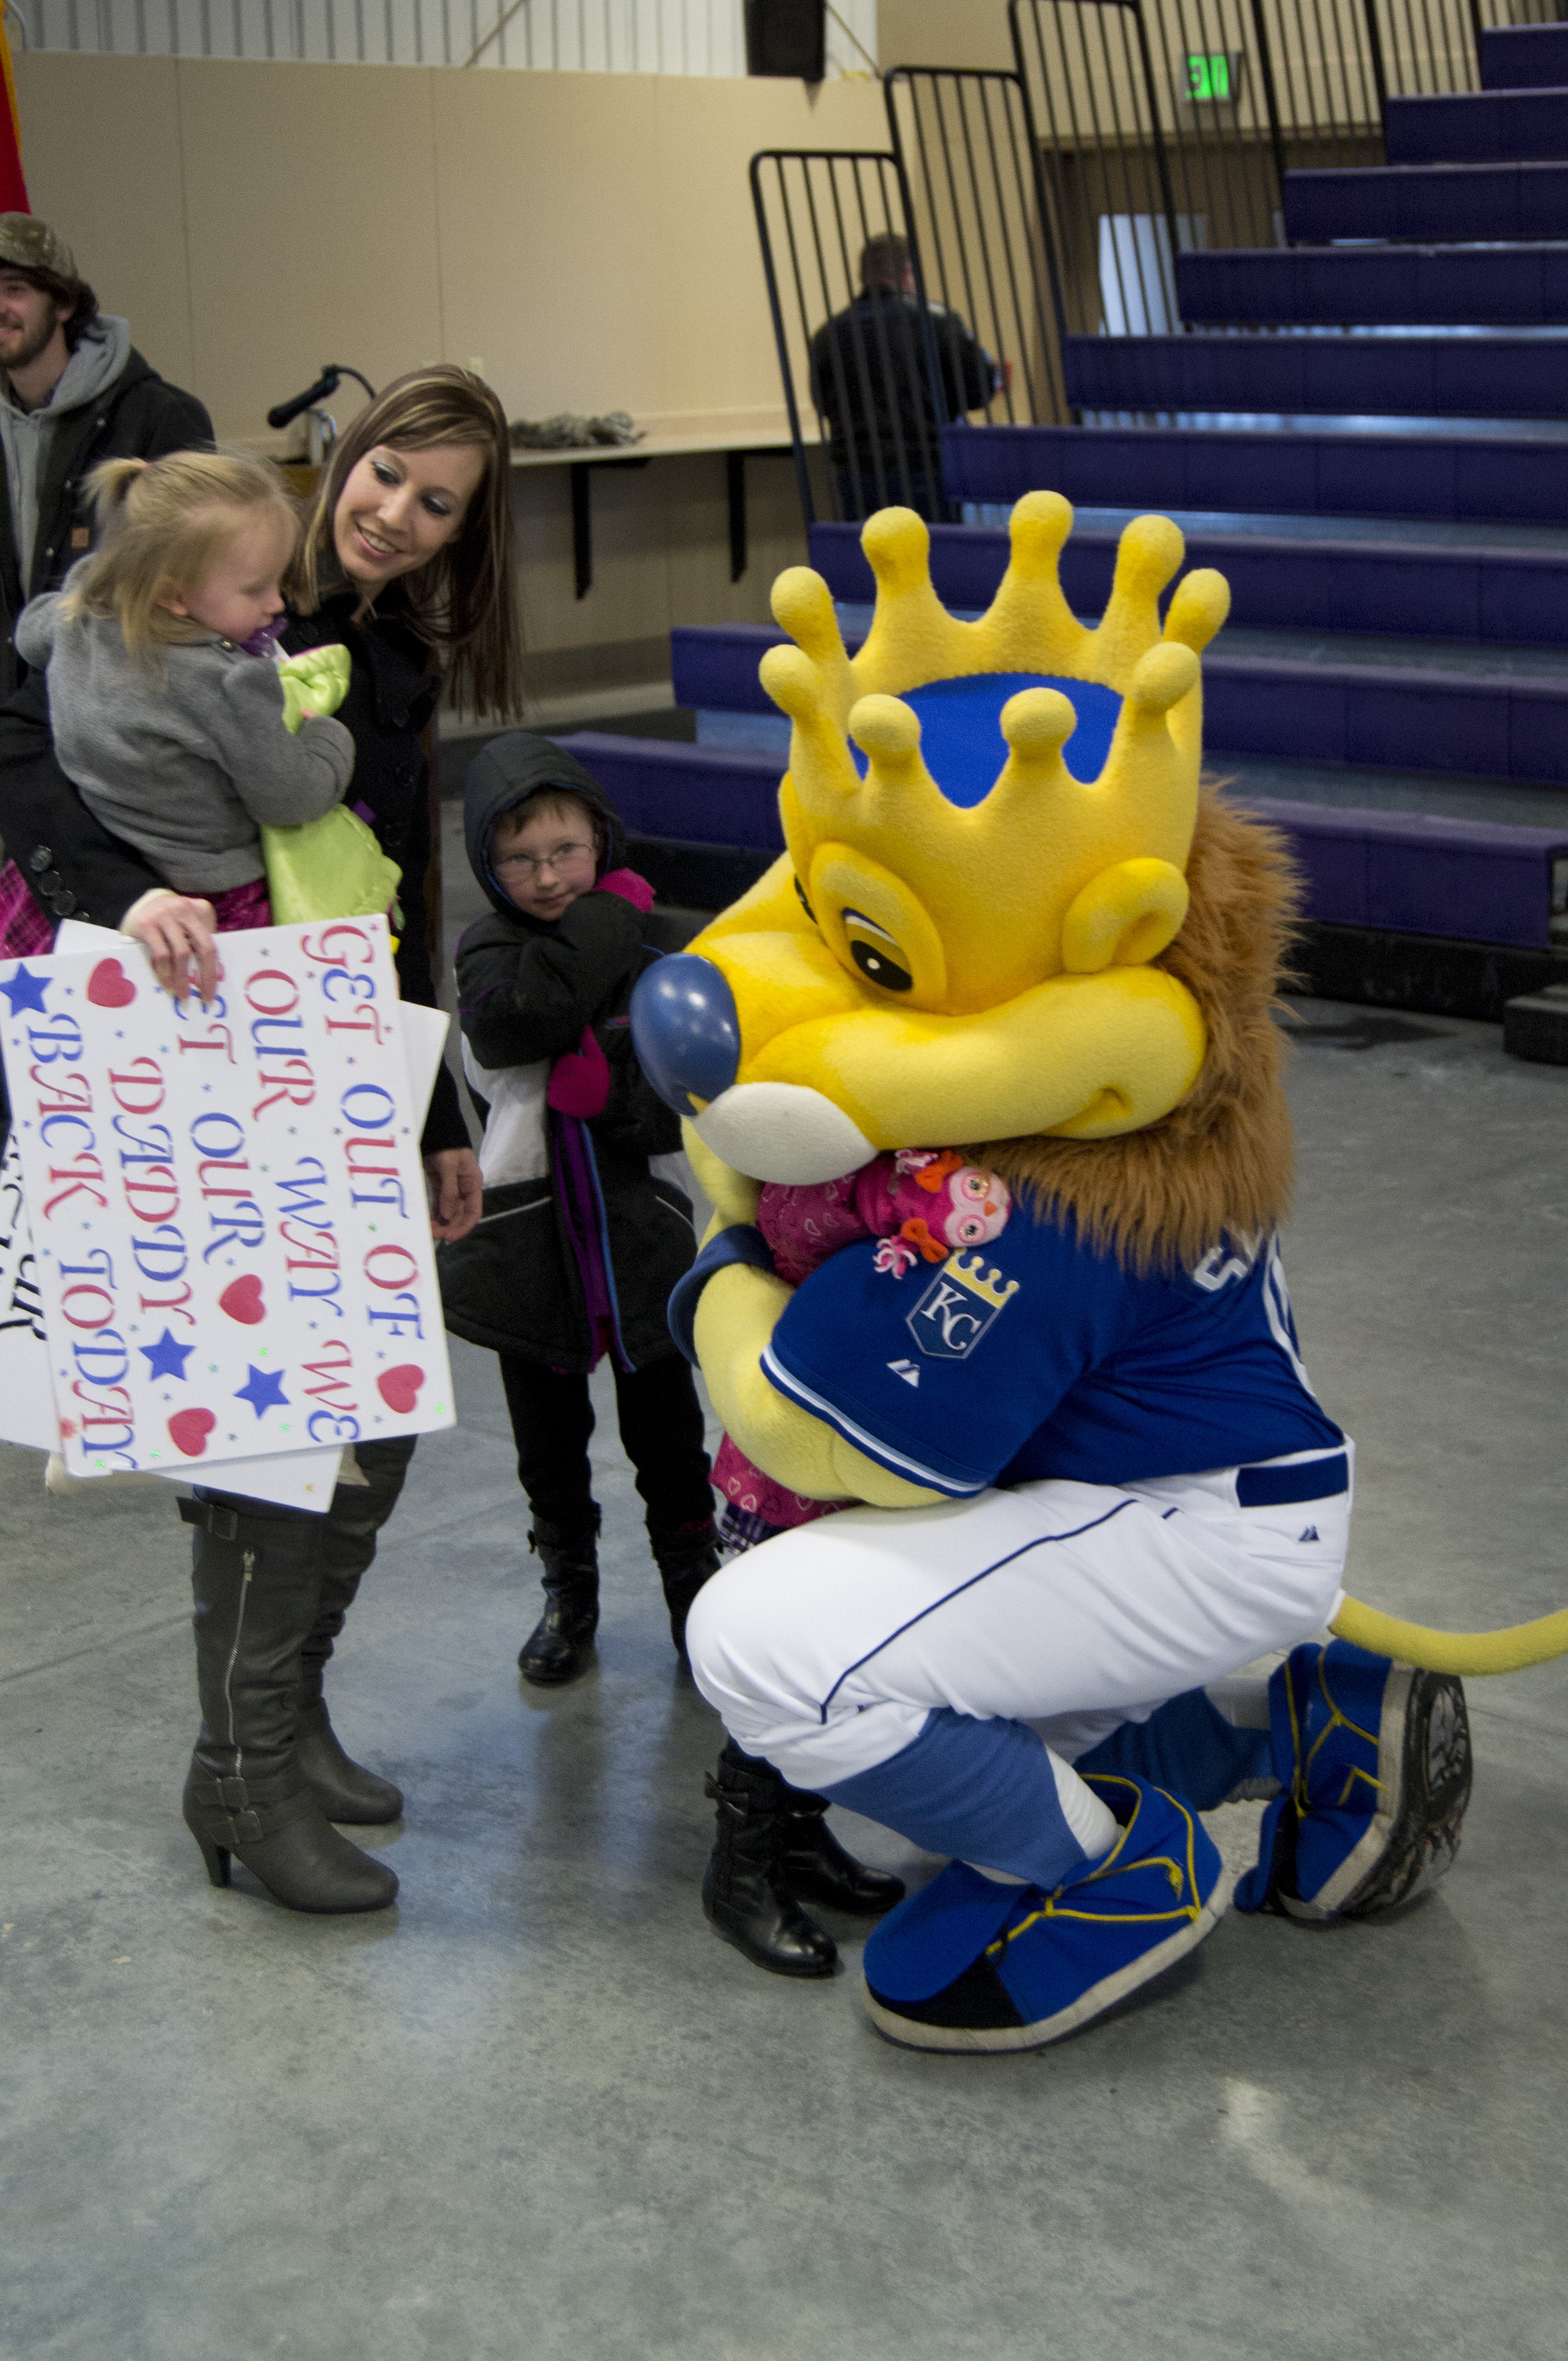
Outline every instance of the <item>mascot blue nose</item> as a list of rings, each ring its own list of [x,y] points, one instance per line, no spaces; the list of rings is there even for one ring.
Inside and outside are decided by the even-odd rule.
[[[694,1115],[729,1088],[736,1079],[740,1055],[740,1033],[733,994],[721,971],[699,955],[677,952],[659,960],[641,975],[630,997],[630,1019],[636,1055],[652,1086],[665,1103],[685,1116]]]

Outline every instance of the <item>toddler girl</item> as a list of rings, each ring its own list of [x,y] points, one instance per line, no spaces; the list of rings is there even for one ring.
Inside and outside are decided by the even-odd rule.
[[[780,1277],[795,1287],[842,1246],[872,1236],[880,1239],[873,1268],[897,1280],[912,1268],[943,1263],[953,1250],[976,1248],[998,1236],[1011,1212],[1010,1191],[1000,1177],[969,1164],[950,1148],[943,1151],[904,1150],[879,1156],[852,1175],[824,1183],[806,1185],[766,1184],[762,1190],[756,1219]],[[727,1499],[718,1527],[721,1543],[740,1551],[848,1504],[799,1496],[760,1471],[727,1434],[716,1459],[712,1481]]]
[[[271,920],[259,828],[314,821],[339,803],[354,770],[354,742],[346,728],[312,709],[339,697],[314,652],[323,677],[305,688],[281,675],[273,653],[285,606],[280,582],[295,555],[299,520],[273,467],[242,454],[181,452],[155,460],[111,459],[90,478],[103,544],[71,570],[61,589],[32,600],[17,621],[15,644],[26,663],[47,671],[56,753],[87,806],[105,827],[140,851],[173,890],[211,900],[220,929],[261,926]],[[19,878],[0,901],[0,956],[38,950],[38,915]]]

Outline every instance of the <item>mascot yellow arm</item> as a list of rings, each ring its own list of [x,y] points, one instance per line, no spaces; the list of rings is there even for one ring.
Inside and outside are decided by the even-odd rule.
[[[760,1184],[724,1162],[706,1143],[689,1122],[682,1119],[682,1144],[699,1188],[714,1209],[714,1217],[702,1240],[703,1245],[720,1229],[738,1224],[750,1225],[755,1223],[760,1197]]]
[[[762,1354],[792,1291],[784,1281],[747,1265],[731,1265],[720,1270],[704,1286],[694,1325],[699,1362],[712,1403],[730,1437],[774,1480],[814,1499],[854,1499],[885,1508],[931,1505],[944,1496],[899,1479],[839,1438],[829,1427],[780,1393],[769,1382],[761,1365]]]
[[[1544,1663],[1568,1653],[1568,1609],[1525,1623],[1478,1633],[1449,1633],[1398,1620],[1348,1597],[1329,1627],[1335,1635],[1371,1652],[1440,1673],[1473,1676],[1504,1674]]]

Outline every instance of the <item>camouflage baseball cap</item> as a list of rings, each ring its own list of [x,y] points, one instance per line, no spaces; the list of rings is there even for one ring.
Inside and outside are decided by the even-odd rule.
[[[48,224],[37,216],[19,212],[0,213],[0,266],[43,274],[73,286],[81,283],[73,255],[68,246]]]

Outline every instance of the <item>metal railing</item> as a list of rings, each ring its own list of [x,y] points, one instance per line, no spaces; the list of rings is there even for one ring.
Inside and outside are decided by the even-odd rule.
[[[891,138],[912,203],[912,225],[924,284],[931,302],[974,335],[996,364],[996,382],[970,414],[994,424],[1067,418],[1058,346],[1066,317],[1047,186],[1047,159],[1018,76],[990,70],[897,67],[883,78]]]
[[[967,356],[927,300],[907,181],[896,154],[883,151],[768,150],[752,158],[750,181],[806,524],[817,520],[806,423],[812,419],[828,451],[829,496],[835,516],[860,519],[890,503],[909,505],[939,521],[948,514],[941,488],[939,428],[970,385],[963,368]],[[886,250],[876,252],[868,284],[867,248],[889,237],[906,241],[911,284],[893,284]]]

